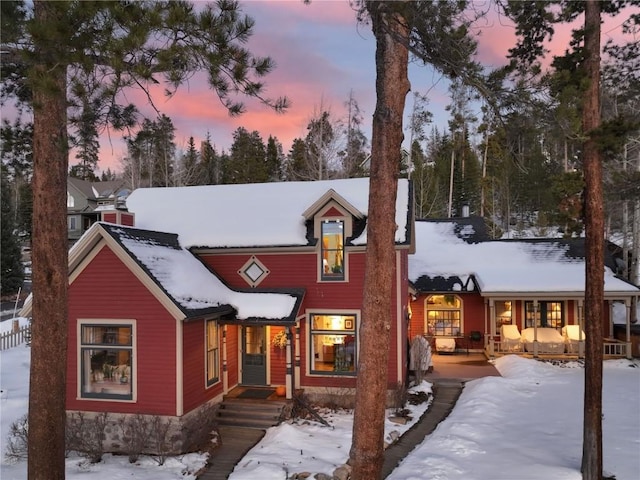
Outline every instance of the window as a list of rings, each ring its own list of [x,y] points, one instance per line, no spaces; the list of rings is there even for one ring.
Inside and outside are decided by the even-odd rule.
[[[100,398],[120,400],[131,400],[133,396],[133,361],[133,324],[80,324],[80,352],[81,398]]]
[[[496,301],[494,305],[495,309],[496,331],[499,332],[502,325],[512,324],[512,318],[513,320],[512,309],[513,302],[509,301]]]
[[[206,321],[206,365],[207,387],[219,381],[219,326],[217,321],[211,320]]]
[[[71,216],[69,217],[68,218],[68,230],[73,231],[77,230],[77,217],[75,216]]]
[[[462,331],[461,320],[461,300],[455,295],[432,295],[426,299],[426,330],[429,336],[460,336]]]
[[[344,263],[344,256],[343,252],[344,246],[344,222],[336,220],[328,221],[321,222],[321,279],[330,281],[335,280],[345,280]]]
[[[525,328],[533,327],[535,322],[536,327],[545,327],[554,328],[559,330],[564,326],[563,311],[563,302],[557,301],[540,301],[537,305],[537,312],[534,308],[534,303],[528,300],[525,304]]]
[[[270,273],[266,266],[255,256],[251,256],[249,260],[244,264],[238,272],[240,275],[251,287],[255,287],[261,283]]]
[[[311,369],[313,373],[355,374],[357,350],[356,345],[356,317],[352,315],[317,314],[311,316],[310,324],[311,346],[310,352],[311,358]]]
[[[67,208],[74,208],[75,204],[75,200],[73,196],[68,192],[67,193]]]

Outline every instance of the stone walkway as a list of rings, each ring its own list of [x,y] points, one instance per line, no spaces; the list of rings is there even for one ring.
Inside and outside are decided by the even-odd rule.
[[[409,431],[405,432],[396,443],[387,448],[383,465],[382,478],[386,478],[412,450],[424,440],[426,436],[433,432],[439,423],[449,415],[462,391],[465,382],[486,376],[499,376],[499,372],[482,356],[473,354],[464,357],[456,356],[434,356],[434,372],[427,375],[426,380],[434,384],[434,397],[430,407]],[[223,442],[222,446],[214,451],[209,460],[209,464],[206,470],[198,476],[198,480],[225,480],[248,451],[261,440],[265,432],[261,430],[238,427],[220,427]]]

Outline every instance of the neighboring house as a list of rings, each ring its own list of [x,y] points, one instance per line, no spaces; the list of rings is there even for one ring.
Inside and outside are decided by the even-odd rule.
[[[121,211],[126,211],[126,199],[130,192],[122,180],[114,181],[92,182],[72,177],[67,177],[67,216],[68,238],[71,245],[76,241],[95,223],[102,220],[111,222],[114,214],[119,216]],[[112,213],[107,220],[104,216],[106,212]]]
[[[415,222],[416,252],[409,259],[409,276],[412,298],[411,304],[410,337],[427,336],[437,350],[456,350],[482,347],[489,356],[504,353],[527,352],[535,355],[542,353],[583,354],[584,339],[585,257],[584,239],[489,240],[482,218],[464,218]],[[640,295],[640,289],[616,276],[616,261],[607,253],[605,266],[603,337],[610,339],[605,344],[605,354],[630,356],[639,352],[631,352],[631,341],[628,335],[622,341],[614,339],[614,321],[630,326],[631,299]],[[522,336],[521,342],[510,343],[501,337],[502,325]],[[576,348],[562,335],[568,330],[577,331]]]
[[[122,417],[144,414],[170,419],[176,431],[171,436],[174,450],[185,452],[201,427],[200,407],[217,404],[235,386],[286,386],[286,398],[292,398],[294,389],[303,389],[307,397],[352,394],[356,382],[367,232],[369,178],[327,181],[137,189],[126,200],[130,215],[135,215],[135,227],[96,222],[72,248],[69,257],[69,310],[67,392],[67,412],[94,415],[102,411]],[[398,181],[393,298],[391,311],[391,347],[388,364],[388,388],[391,393],[407,376],[408,256],[413,247],[413,204],[409,181]],[[283,348],[273,342],[284,332],[288,340]],[[30,304],[22,312],[29,314]],[[118,439],[111,438],[112,448]]]

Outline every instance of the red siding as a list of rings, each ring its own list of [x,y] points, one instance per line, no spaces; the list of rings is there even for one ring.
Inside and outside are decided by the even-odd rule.
[[[365,252],[351,252],[347,251],[348,282],[318,282],[318,256],[316,252],[279,254],[273,253],[255,255],[271,273],[260,283],[259,288],[305,288],[305,296],[299,314],[303,314],[306,310],[348,311],[361,310],[365,262]],[[251,254],[206,254],[201,257],[229,286],[246,288],[247,284],[238,273],[250,258]],[[308,376],[306,372],[307,363],[306,359],[307,351],[305,343],[307,328],[306,322],[301,322],[300,336],[301,342],[301,386],[334,386],[355,387],[355,378],[331,376],[330,377]],[[285,355],[271,349],[271,384],[284,383],[285,367]],[[391,348],[388,367],[390,384],[394,385],[399,380],[397,373],[397,330],[394,325],[392,332]],[[401,290],[403,298],[400,312],[406,311],[407,288],[406,283],[408,263],[406,250],[401,252],[401,278],[404,282]],[[228,338],[230,386],[234,384],[231,380],[231,374],[237,371],[237,342],[232,349]],[[397,318],[398,312],[395,302],[397,288],[393,288],[394,297],[391,318]],[[273,327],[272,334],[278,331]],[[404,319],[398,319],[404,324]]]
[[[105,222],[117,224],[117,215],[114,211],[114,213],[103,213],[102,217]]]
[[[270,344],[270,363],[271,385],[284,385],[286,376],[286,349],[282,349],[278,347],[271,345],[271,340],[278,332],[283,330],[283,328],[273,327],[270,330],[269,346]]]
[[[125,212],[121,212],[120,214],[121,220],[121,224],[125,226],[134,226],[134,218],[135,218],[133,214]]]
[[[103,249],[69,286],[68,366],[67,377],[67,410],[108,411],[116,413],[134,413],[143,412],[148,414],[173,415],[176,410],[176,397],[175,388],[176,376],[175,321],[155,298],[133,275],[108,247]],[[133,403],[77,399],[77,363],[78,359],[77,324],[78,319],[86,320],[117,319],[136,321],[135,358],[137,365],[137,378],[131,378],[137,390],[137,401]]]
[[[228,326],[227,329],[226,341],[227,349],[227,361],[228,383],[229,387],[231,388],[239,383],[239,378],[238,374],[239,370],[239,355],[238,351],[239,347],[239,329],[235,326]]]
[[[481,331],[484,335],[485,329],[485,308],[484,299],[478,292],[443,292],[456,294],[462,300],[463,329],[462,336],[468,336],[471,331]],[[422,335],[426,332],[425,319],[425,301],[430,295],[444,293],[442,292],[433,292],[426,294],[420,294],[416,300],[411,302],[412,317],[411,315],[409,338],[413,338],[417,335]],[[456,341],[457,348],[466,348],[466,341],[462,338],[458,338]]]
[[[185,322],[183,326],[183,380],[184,413],[191,411],[214,397],[223,393],[222,378],[222,371],[219,372],[219,381],[210,387],[206,386],[205,360],[206,356],[205,347],[205,329],[203,320]]]

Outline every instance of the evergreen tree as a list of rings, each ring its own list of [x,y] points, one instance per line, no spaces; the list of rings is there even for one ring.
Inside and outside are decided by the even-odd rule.
[[[341,169],[340,176],[344,178],[354,178],[366,176],[366,171],[364,164],[368,155],[367,149],[368,145],[368,140],[362,130],[363,117],[359,105],[354,96],[352,91],[350,91],[349,99],[346,103],[347,108],[346,147],[338,154],[341,158]]]
[[[576,69],[584,80],[578,87],[582,97],[581,108],[581,155],[585,186],[584,191],[584,218],[586,242],[586,277],[584,319],[586,336],[585,353],[585,376],[582,472],[584,480],[601,480],[603,471],[602,452],[602,365],[603,356],[602,339],[603,333],[604,265],[603,162],[605,155],[604,143],[609,139],[601,119],[600,82],[601,29],[602,13],[617,15],[627,4],[640,5],[637,0],[613,2],[603,2],[590,0],[583,2],[508,2],[506,11],[516,23],[517,45],[509,51],[516,63],[525,69],[536,63],[544,52],[543,42],[553,33],[555,23],[571,22],[583,15],[582,27],[574,33],[573,50],[570,54]],[[634,14],[634,24],[638,24],[640,16]]]
[[[188,141],[187,150],[182,156],[178,177],[176,184],[181,186],[186,185],[197,185],[199,180],[198,176],[198,166],[200,155],[195,146],[194,138],[191,136]]]
[[[128,155],[124,161],[124,176],[131,179],[130,188],[162,186],[173,186],[174,162],[176,147],[174,141],[174,136],[175,129],[170,118],[162,114],[157,120],[145,119],[140,130],[136,134],[134,138],[127,140]]]
[[[5,120],[0,130],[2,166],[6,168],[7,180],[6,188],[10,190],[11,205],[12,209],[10,213],[17,228],[22,236],[27,240],[31,238],[32,218],[32,190],[31,185],[33,173],[33,123],[24,124],[18,119],[12,124]]]
[[[17,231],[11,209],[11,197],[8,185],[6,169],[2,165],[1,182],[1,210],[0,214],[1,230],[0,253],[0,294],[3,296],[14,294],[21,288],[24,280],[24,269],[21,262],[21,251]]]
[[[306,170],[304,174],[308,180],[320,180],[334,178],[338,175],[339,166],[338,163],[338,152],[340,151],[339,140],[339,125],[332,118],[331,111],[323,109],[321,103],[321,112],[313,117],[306,128],[308,132],[305,140],[307,145]],[[298,171],[299,175],[304,173]]]
[[[134,109],[116,104],[122,89],[130,87],[141,88],[150,96],[150,88],[162,80],[169,95],[197,71],[207,71],[210,87],[232,115],[242,113],[245,108],[237,94],[255,97],[279,111],[286,107],[286,99],[270,100],[261,96],[264,86],[261,79],[274,68],[270,59],[255,57],[244,46],[252,33],[253,21],[241,15],[237,2],[222,0],[214,5],[195,5],[185,1],[50,2],[37,0],[32,3],[2,2],[2,26],[9,25],[11,34],[2,38],[3,58],[6,52],[23,78],[2,76],[3,92],[11,92],[18,100],[29,99],[29,95],[19,95],[26,90],[31,92],[34,123],[34,217],[32,251],[34,297],[32,307],[33,312],[29,408],[28,475],[31,480],[56,480],[65,478],[65,400],[67,348],[67,261],[66,194],[68,163],[67,107],[77,104],[72,97],[78,92],[90,92],[90,99],[99,99],[102,122],[109,121],[116,129],[128,125]],[[97,88],[75,88],[82,84]]]
[[[76,136],[72,138],[72,144],[77,150],[76,157],[80,162],[76,165],[72,166],[70,170],[70,176],[93,182],[98,180],[96,173],[99,156],[99,137],[97,127],[98,120],[96,112],[88,99],[83,95],[81,111],[76,123],[78,124]]]
[[[224,166],[223,173],[223,183],[230,183],[234,184],[247,183],[259,183],[269,181],[272,171],[269,170],[271,166],[267,164],[266,152],[266,148],[259,133],[256,131],[249,133],[244,127],[239,127],[233,134],[234,141],[232,145],[228,159]]]
[[[206,140],[202,142],[200,154],[201,159],[198,165],[198,184],[205,185],[216,185],[222,183],[222,160],[211,144],[209,132],[207,135]]]
[[[307,162],[308,150],[306,142],[300,138],[294,138],[291,148],[287,156],[284,179],[287,181],[308,180],[305,175]]]
[[[394,209],[397,186],[399,159],[403,134],[402,122],[405,97],[409,90],[407,71],[408,65],[408,48],[419,59],[450,77],[464,76],[471,79],[480,70],[480,66],[470,60],[476,49],[475,41],[469,34],[469,22],[465,14],[466,2],[422,2],[360,1],[359,16],[370,20],[376,41],[376,108],[373,119],[369,211],[367,222],[367,247],[360,341],[360,353],[357,379],[352,446],[350,452],[353,479],[375,479],[380,477],[383,457],[384,412],[387,384],[386,374],[390,340],[388,324],[393,281],[395,220]]]
[[[283,176],[284,162],[284,156],[281,143],[277,139],[277,138],[270,135],[266,147],[266,165],[269,181],[281,181]]]

